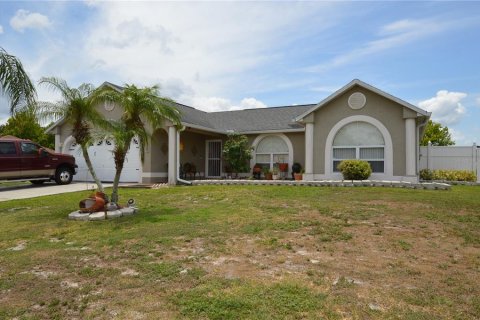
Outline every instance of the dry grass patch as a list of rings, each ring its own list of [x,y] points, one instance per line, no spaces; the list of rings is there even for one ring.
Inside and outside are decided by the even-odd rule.
[[[122,199],[134,197],[141,208],[140,215],[102,222],[80,222],[67,220],[66,215],[84,194],[78,193],[40,198],[48,207],[36,208],[39,199],[0,202],[0,318],[35,319],[160,319],[306,319],[477,319],[479,314],[480,242],[480,221],[478,187],[455,187],[450,191],[409,190],[382,188],[296,188],[285,186],[205,186],[168,188],[156,190],[122,189]]]

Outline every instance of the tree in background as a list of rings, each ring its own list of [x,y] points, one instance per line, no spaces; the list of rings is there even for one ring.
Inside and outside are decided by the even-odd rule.
[[[23,67],[19,59],[14,56],[9,54],[0,46],[0,93],[4,94],[10,99],[10,111],[12,114],[20,108],[30,105],[34,105],[36,97],[36,92],[35,88]]]
[[[100,192],[104,192],[103,185],[96,175],[88,153],[88,148],[93,139],[92,136],[92,126],[102,124],[102,117],[95,108],[90,98],[90,96],[94,90],[93,84],[83,84],[76,88],[69,87],[66,81],[55,77],[45,77],[40,80],[40,85],[45,85],[52,90],[60,93],[63,99],[56,103],[43,102],[39,104],[38,112],[40,119],[55,120],[63,119],[72,126],[72,135],[76,142],[81,147],[82,153],[89,171],[93,178]]]
[[[46,133],[46,129],[40,125],[37,117],[34,110],[31,108],[16,112],[13,116],[9,118],[6,124],[0,127],[0,136],[11,135],[20,138],[25,139],[29,139],[39,144],[44,147],[54,149],[54,136]]]
[[[93,95],[93,100],[97,103],[115,103],[123,108],[123,113],[120,121],[111,121],[107,134],[113,137],[115,144],[113,152],[116,170],[112,189],[111,202],[118,203],[118,186],[125,159],[130,147],[131,142],[134,137],[138,138],[141,160],[143,161],[149,135],[146,130],[147,124],[154,130],[160,127],[165,120],[169,120],[177,127],[181,125],[179,111],[172,106],[171,100],[160,96],[158,86],[139,88],[134,85],[126,85],[124,89],[120,91],[110,87],[106,86],[97,91]]]
[[[250,171],[249,161],[252,157],[252,149],[249,144],[248,138],[244,135],[234,133],[229,135],[225,143],[223,149],[223,155],[225,159],[229,164],[231,170],[237,177],[239,172],[246,172]]]
[[[439,123],[429,120],[429,121],[426,127],[424,135],[421,141],[421,146],[427,146],[429,141],[434,146],[447,146],[456,144],[452,139],[449,130],[447,126],[444,127]]]

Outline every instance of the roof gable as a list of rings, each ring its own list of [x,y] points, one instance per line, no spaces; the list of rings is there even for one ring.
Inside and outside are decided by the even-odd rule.
[[[424,116],[428,117],[432,114],[426,111],[411,104],[403,100],[389,94],[381,90],[358,79],[355,79],[350,82],[317,104],[313,107],[294,119],[301,123],[305,117],[312,113],[321,108],[338,97],[339,97],[350,89],[357,85],[373,92],[400,105],[405,107],[417,113],[417,116]]]

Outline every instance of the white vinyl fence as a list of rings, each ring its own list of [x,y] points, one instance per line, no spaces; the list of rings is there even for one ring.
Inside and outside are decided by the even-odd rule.
[[[424,146],[420,147],[419,170],[425,169],[436,170],[440,169],[449,170],[467,170],[475,172],[477,176],[477,182],[480,182],[480,148],[473,144],[473,146]]]

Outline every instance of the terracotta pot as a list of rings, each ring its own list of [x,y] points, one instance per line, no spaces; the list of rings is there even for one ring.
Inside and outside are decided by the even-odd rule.
[[[288,163],[279,163],[279,170],[282,172],[287,172],[288,170]]]
[[[303,174],[299,173],[295,173],[294,175],[294,179],[297,181],[303,180]]]
[[[265,180],[272,180],[272,175],[273,177],[272,173],[265,173],[264,176],[265,176]]]
[[[80,208],[80,212],[86,212],[90,213],[102,211],[104,210],[105,202],[105,200],[101,197],[96,196],[92,196],[92,197],[82,200],[79,204]]]

